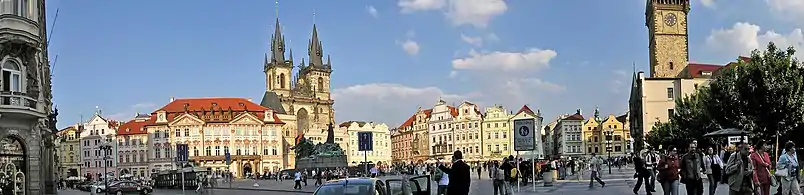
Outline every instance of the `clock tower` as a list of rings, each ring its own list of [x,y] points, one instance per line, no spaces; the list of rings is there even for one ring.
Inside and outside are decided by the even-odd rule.
[[[689,60],[687,21],[688,15],[690,8],[690,0],[647,0],[646,7],[646,24],[649,34],[650,76],[656,78],[675,78],[683,76],[681,73],[686,67]]]

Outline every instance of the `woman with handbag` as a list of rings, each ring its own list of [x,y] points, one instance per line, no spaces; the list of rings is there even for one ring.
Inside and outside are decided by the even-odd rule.
[[[795,174],[798,170],[798,160],[796,156],[795,150],[795,144],[792,142],[787,142],[785,145],[785,150],[783,154],[779,156],[779,160],[777,162],[777,169],[774,175],[781,177],[779,181],[782,191],[781,195],[800,195],[801,193],[799,187],[798,181]]]
[[[679,195],[679,178],[680,180],[679,171],[680,167],[677,153],[677,149],[673,146],[668,147],[669,152],[664,156],[662,156],[657,165],[658,172],[657,179],[660,183],[664,193],[664,195]]]
[[[705,170],[704,172],[708,179],[708,189],[709,195],[715,195],[718,184],[721,180],[721,175],[722,177],[721,171],[723,166],[725,165],[720,157],[715,153],[713,148],[709,147],[706,152],[706,156],[703,159],[704,166]]]
[[[770,188],[773,179],[770,174],[770,168],[771,162],[769,158],[769,155],[766,151],[771,148],[769,144],[763,144],[759,147],[755,148],[755,150],[750,156],[751,162],[754,167],[753,183],[758,189],[759,195],[770,195]]]

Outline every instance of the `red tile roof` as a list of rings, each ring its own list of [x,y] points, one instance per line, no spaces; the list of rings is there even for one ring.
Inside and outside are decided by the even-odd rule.
[[[186,112],[196,115],[206,115],[204,116],[219,115],[230,111],[236,116],[231,116],[231,119],[243,112],[248,112],[260,118],[264,118],[264,111],[269,110],[270,109],[259,105],[244,98],[189,98],[187,99],[176,99],[151,114],[151,118],[148,120],[149,124],[153,124],[156,120],[157,112],[162,111],[166,111],[168,121],[172,121],[176,117],[180,116]],[[275,113],[271,123],[280,124],[284,124]],[[218,122],[230,122],[228,121],[215,121]]]
[[[457,117],[459,113],[457,109],[458,108],[456,108],[452,106],[446,106],[449,108],[451,116],[453,117]],[[428,116],[429,118],[429,113]]]
[[[401,125],[400,125],[399,129],[403,129],[405,128],[413,125],[413,122],[415,122],[415,118],[418,113],[419,112],[415,113],[410,117]],[[426,116],[424,116],[429,118],[432,113],[432,109],[428,109],[426,110],[422,110]],[[451,108],[451,113],[453,113],[453,116],[457,116],[457,110],[454,110],[454,108]]]
[[[135,120],[131,120],[119,126],[117,133],[117,135],[129,135],[142,134],[146,134],[147,132],[144,127],[144,126],[148,124],[148,121]]]
[[[712,75],[707,76],[703,75],[704,72],[708,72],[712,74],[720,69],[724,67],[724,65],[705,64],[693,63],[689,63],[687,67],[687,74],[692,78],[697,78],[708,77]]]
[[[563,119],[564,120],[584,120],[584,118],[581,114],[577,113],[572,115],[571,115]]]
[[[523,105],[523,107],[515,114],[518,114],[524,112],[531,115],[534,115],[534,113],[527,105]]]

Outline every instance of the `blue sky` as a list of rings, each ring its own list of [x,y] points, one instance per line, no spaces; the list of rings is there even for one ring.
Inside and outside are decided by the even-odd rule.
[[[282,28],[297,63],[304,58],[313,23],[317,24],[325,55],[331,55],[333,68],[332,84],[337,121],[354,120],[375,121],[397,125],[413,113],[418,106],[430,107],[441,97],[456,104],[468,100],[482,105],[501,104],[515,111],[525,104],[541,110],[547,120],[580,108],[589,116],[597,105],[603,114],[625,112],[633,63],[638,70],[648,70],[648,41],[644,18],[645,0],[601,1],[575,0],[552,1],[542,0],[353,0],[347,1],[295,0],[279,2],[279,16]],[[58,55],[54,75],[54,96],[60,112],[59,126],[64,126],[88,119],[97,105],[109,119],[130,120],[136,112],[151,112],[167,103],[171,97],[244,97],[259,101],[265,88],[262,70],[263,55],[268,51],[276,13],[276,3],[272,1],[155,1],[77,1],[49,0],[48,7],[49,26],[53,24],[56,9],[60,9],[50,47],[51,61]],[[800,28],[804,23],[804,4],[797,0],[735,1],[709,0],[693,0],[689,23],[691,61],[723,64],[771,41],[787,46],[801,46],[804,42]]]

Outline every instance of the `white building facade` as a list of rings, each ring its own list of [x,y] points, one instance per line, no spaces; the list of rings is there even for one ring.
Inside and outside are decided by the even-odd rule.
[[[101,111],[99,109],[87,122],[83,124],[84,128],[80,134],[81,144],[81,161],[83,164],[82,170],[82,175],[88,178],[98,179],[102,177],[105,170],[109,177],[114,177],[118,176],[117,169],[118,156],[117,155],[117,143],[115,139],[117,128],[120,124],[115,121],[109,121],[100,116]],[[111,150],[102,150],[101,147],[107,145],[111,146]]]
[[[123,124],[118,127],[117,136],[118,154],[118,167],[121,177],[149,177],[150,170],[148,164],[148,133],[144,127],[150,117],[149,115],[142,115],[138,114],[134,119]]]
[[[562,157],[566,157],[568,156],[573,157],[582,156],[584,153],[582,134],[582,129],[584,118],[578,109],[577,113],[568,116],[558,121],[555,131],[556,141],[558,151],[558,155]]]
[[[385,123],[376,124],[371,122],[349,121],[350,122],[345,122],[339,125],[340,128],[345,130],[349,136],[349,140],[348,147],[344,148],[347,152],[347,160],[350,166],[355,166],[360,164],[360,162],[368,162],[377,165],[390,165],[392,158],[392,153],[391,136],[389,128]],[[369,132],[372,134],[373,146],[373,150],[367,152],[359,151],[358,136],[358,132]]]
[[[462,151],[463,158],[469,161],[481,161],[483,156],[482,145],[482,140],[481,133],[482,135],[481,125],[483,117],[479,107],[475,104],[464,100],[457,108],[458,113],[452,121],[455,149]]]
[[[454,149],[458,149],[454,144],[455,137],[454,136],[454,132],[453,119],[457,116],[457,112],[455,108],[448,105],[442,98],[433,107],[428,124],[430,154],[433,158],[445,160],[450,160]]]

